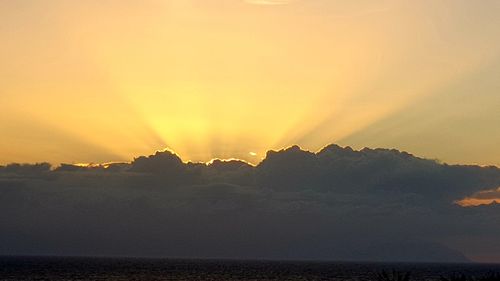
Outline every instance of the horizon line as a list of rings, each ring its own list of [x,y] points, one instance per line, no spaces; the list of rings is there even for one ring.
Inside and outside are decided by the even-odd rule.
[[[209,166],[217,161],[226,162],[236,161],[248,164],[253,167],[257,167],[268,157],[269,153],[277,153],[286,151],[294,148],[304,152],[317,155],[327,147],[334,146],[344,149],[349,149],[355,152],[362,152],[368,150],[376,150],[395,151],[407,154],[416,158],[432,161],[443,165],[460,166],[472,166],[500,168],[500,166],[493,164],[463,163],[453,164],[448,163],[436,158],[432,158],[422,157],[408,151],[396,148],[378,147],[374,147],[364,146],[363,148],[357,149],[349,145],[343,146],[333,142],[323,146],[319,149],[315,150],[304,148],[297,144],[294,144],[277,149],[270,149],[266,151],[264,157],[260,157],[260,161],[256,163],[251,162],[240,158],[234,157],[225,158],[217,157],[212,158],[206,161],[193,161],[189,159],[184,160],[183,157],[172,149],[167,147],[163,149],[155,150],[152,154],[135,156],[129,161],[119,161],[91,162],[61,162],[55,163],[47,161],[23,162],[0,163],[0,167],[6,167],[10,165],[32,165],[49,164],[53,170],[54,169],[66,165],[87,168],[106,168],[114,164],[132,164],[137,159],[141,157],[150,157],[160,153],[168,152],[178,157],[183,164],[203,164]],[[249,154],[254,153],[249,151]]]

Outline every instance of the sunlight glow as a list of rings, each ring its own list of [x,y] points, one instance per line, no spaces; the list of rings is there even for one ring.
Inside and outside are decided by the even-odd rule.
[[[500,186],[499,188],[490,190],[481,191],[476,193],[469,197],[467,197],[461,200],[456,201],[455,203],[463,207],[471,207],[483,205],[496,204],[500,204]]]
[[[498,204],[500,204],[500,198],[490,199],[484,199],[470,198],[466,198],[462,200],[456,202],[457,204],[463,207],[471,207],[483,205]]]
[[[55,163],[86,163],[124,161],[168,147],[175,151],[184,159],[207,161],[214,158],[238,158],[254,163],[257,155],[265,155],[266,151],[296,144],[310,150],[317,150],[326,144],[337,142],[357,148],[368,146],[395,147],[444,160],[499,164],[500,156],[489,151],[500,139],[500,133],[474,132],[475,141],[451,147],[439,139],[443,135],[428,124],[450,129],[448,137],[499,123],[496,75],[480,75],[485,68],[496,74],[500,68],[498,59],[500,40],[497,35],[496,7],[479,11],[471,4],[450,4],[390,1],[357,3],[330,1],[296,1],[276,0],[214,1],[188,0],[129,2],[103,2],[95,1],[42,3],[28,0],[29,4],[21,5],[11,1],[0,2],[0,37],[5,39],[0,47],[0,73],[3,78],[0,90],[0,163],[48,161]],[[464,127],[447,126],[457,121],[456,111],[470,117],[480,112],[484,119],[462,123]],[[257,7],[263,5],[292,4],[273,9]],[[436,111],[435,104],[451,105]],[[464,22],[482,23],[464,27]],[[470,152],[457,156],[457,150]]]

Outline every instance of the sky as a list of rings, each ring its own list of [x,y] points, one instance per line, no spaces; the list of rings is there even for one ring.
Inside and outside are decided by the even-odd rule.
[[[215,158],[238,158],[257,164],[269,149],[278,149],[295,144],[313,151],[331,143],[354,146],[398,148],[423,156],[451,163],[471,163],[483,165],[500,165],[500,131],[496,128],[500,120],[500,37],[498,33],[500,5],[498,1],[376,1],[287,0],[225,0],[75,1],[1,0],[0,5],[0,127],[0,163],[23,162],[79,163],[121,161],[167,148],[175,151],[186,160],[205,161]]]
[[[499,218],[500,186],[500,105],[500,1],[457,1],[213,0],[98,0],[78,1],[0,0],[0,254],[103,255],[363,260],[438,261],[475,261],[500,263]]]

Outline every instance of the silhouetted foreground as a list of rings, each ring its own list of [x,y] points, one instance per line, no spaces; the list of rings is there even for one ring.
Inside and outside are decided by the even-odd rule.
[[[239,281],[300,281],[334,280],[379,281],[418,281],[422,280],[435,281],[497,281],[498,275],[492,275],[491,272],[500,272],[500,265],[464,264],[430,264],[394,263],[351,263],[329,262],[267,261],[217,260],[148,259],[116,258],[72,258],[38,257],[0,257],[0,280],[19,281],[17,280],[85,281],[89,280],[98,281],[102,280],[115,281],[143,280],[152,281]],[[457,274],[467,274],[465,279],[460,279]]]

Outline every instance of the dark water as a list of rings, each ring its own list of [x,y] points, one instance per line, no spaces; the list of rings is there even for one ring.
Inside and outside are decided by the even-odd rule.
[[[234,280],[374,280],[376,273],[386,270],[411,271],[411,280],[438,280],[440,276],[460,273],[477,276],[493,272],[500,272],[500,265],[468,264],[420,264],[398,263],[351,263],[329,262],[293,262],[259,261],[205,260],[144,259],[82,258],[27,257],[0,257],[0,280],[144,280],[211,280],[215,281]]]

